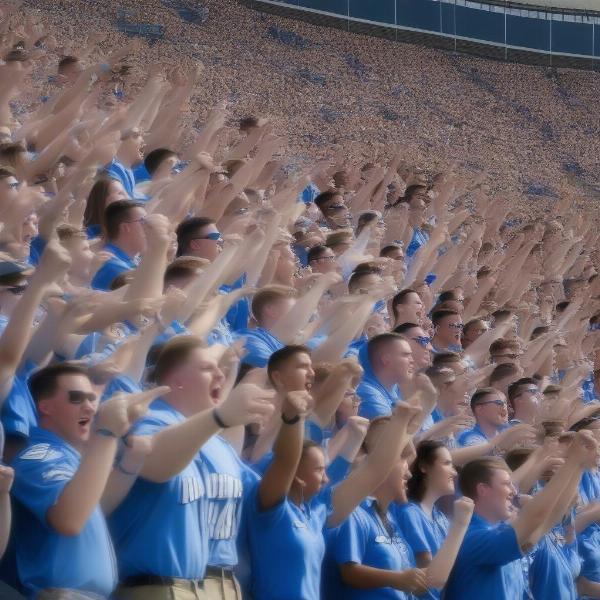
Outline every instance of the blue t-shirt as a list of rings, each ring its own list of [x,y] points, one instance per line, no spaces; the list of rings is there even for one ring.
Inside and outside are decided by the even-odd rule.
[[[26,375],[22,372],[14,376],[12,387],[6,400],[2,406],[1,415],[1,419],[6,435],[27,438],[29,435],[30,429],[36,426],[38,422],[37,410],[33,399],[29,391]]]
[[[246,329],[239,331],[237,337],[242,337],[246,338],[245,343],[246,354],[243,358],[243,362],[259,368],[266,367],[270,357],[274,352],[284,347],[283,343],[268,331],[262,328]]]
[[[187,579],[203,579],[208,559],[208,535],[206,491],[207,473],[199,461],[192,461],[185,469],[167,482],[155,483],[138,477],[130,492],[108,519],[117,554],[121,579],[146,574]],[[150,411],[132,429],[132,435],[153,435],[165,428],[185,421],[185,417],[163,400],[159,399],[152,403]]]
[[[16,476],[11,495],[17,500],[15,515],[15,533],[17,565],[20,579],[28,594],[33,596],[43,589],[55,588],[85,591],[108,597],[117,583],[116,561],[104,517],[99,505],[95,508],[79,535],[65,536],[53,530],[46,520],[47,511],[56,504],[65,487],[75,475],[80,465],[80,455],[76,450],[52,432],[36,427],[31,430],[27,447],[19,453],[13,462]]]
[[[582,562],[581,567],[581,575],[592,582],[600,583],[600,526],[594,523],[585,529],[577,538],[579,554]]]
[[[534,600],[545,600],[549,598],[557,598],[561,600],[577,600],[578,597],[574,580],[579,576],[581,565],[577,549],[577,542],[566,544],[562,533],[562,529],[559,525],[553,529],[539,541],[532,555],[529,568],[529,583]]]
[[[135,258],[129,256],[120,248],[114,244],[106,243],[103,250],[110,252],[112,255],[98,270],[92,279],[91,286],[94,289],[108,291],[114,279],[120,274],[136,268],[139,265]]]
[[[205,468],[208,473],[207,483],[209,548],[209,565],[231,569],[237,565],[238,559],[236,540],[240,523],[244,494],[249,494],[259,480],[258,475],[241,461],[234,449],[228,442],[219,436],[214,436],[203,446],[198,456],[201,468]]]
[[[413,235],[406,249],[405,253],[406,257],[411,258],[415,255],[422,246],[426,245],[429,240],[429,235],[425,232],[418,228],[414,228],[413,231]]]
[[[258,485],[249,494],[244,508],[247,512],[247,530],[251,564],[251,589],[252,597],[262,600],[320,600],[321,567],[325,550],[324,529],[328,515],[331,509],[332,490],[330,486],[326,488],[308,502],[298,506],[286,497],[283,501],[268,510],[259,510]]]
[[[473,428],[465,430],[458,436],[457,441],[459,447],[473,446],[487,443],[489,439],[480,427],[478,423]],[[501,432],[501,429],[497,430]]]
[[[522,554],[515,531],[508,523],[491,524],[474,512],[445,590],[444,600],[515,600],[523,598],[525,586],[521,564]]]
[[[414,554],[430,552],[433,557],[437,553],[447,537],[449,529],[449,523],[447,517],[434,505],[431,518],[426,514],[418,503],[410,502],[402,505],[393,502],[390,506],[390,510],[399,526],[403,536],[411,548]],[[419,598],[431,600],[436,600],[440,598],[440,592],[434,589]]]
[[[247,328],[250,315],[250,301],[248,297],[242,297],[230,307],[225,317],[229,325],[232,332],[237,332]],[[225,284],[219,288],[221,293],[229,293],[242,287],[246,284],[247,279],[245,274],[244,274],[230,285]]]
[[[348,518],[328,536],[328,553],[338,567],[337,573],[331,575],[327,590],[327,600],[337,598],[363,600],[405,600],[413,596],[391,587],[383,587],[371,589],[360,589],[344,584],[339,573],[339,566],[348,563],[353,563],[391,571],[401,571],[415,567],[415,558],[391,512],[387,516],[387,529],[377,511],[374,498],[368,498],[352,512]]]
[[[111,162],[104,169],[110,177],[119,181],[123,186],[130,198],[135,198],[135,187],[136,183],[133,170],[115,159]]]

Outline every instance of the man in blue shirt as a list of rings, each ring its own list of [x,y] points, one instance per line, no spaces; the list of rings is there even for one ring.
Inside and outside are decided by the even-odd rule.
[[[94,289],[111,290],[111,285],[116,277],[123,273],[136,268],[138,264],[138,255],[145,250],[147,244],[144,223],[146,212],[141,204],[121,199],[110,204],[106,207],[104,219],[105,223],[106,241],[104,249],[112,254],[111,258],[106,261],[94,275],[91,284]]]
[[[359,409],[359,415],[371,419],[391,415],[393,407],[401,400],[398,385],[408,381],[412,378],[415,367],[409,342],[402,336],[396,333],[385,333],[374,337],[359,350],[359,361],[364,370],[363,378],[357,389],[357,393],[361,401]]]
[[[442,309],[433,312],[431,317],[434,328],[434,336],[432,340],[433,352],[462,352],[461,337],[463,324],[461,315],[456,311],[449,309]]]
[[[69,593],[74,590],[106,597],[110,595],[117,581],[116,565],[112,545],[99,503],[105,493],[116,454],[118,441],[145,408],[144,403],[153,398],[154,394],[119,396],[107,401],[99,408],[96,394],[84,368],[68,363],[59,363],[40,370],[31,377],[29,386],[39,413],[39,426],[31,430],[27,446],[14,459],[15,481],[12,493],[16,501],[15,528],[16,554],[19,578],[28,595],[35,595],[47,589],[65,590]]]
[[[135,187],[136,183],[132,167],[144,159],[142,150],[143,140],[141,133],[136,127],[123,133],[121,138],[121,142],[115,158],[105,167],[105,171],[113,178],[121,182],[129,197],[139,200],[144,200],[145,198],[135,194]]]
[[[533,424],[538,414],[539,405],[542,395],[537,385],[537,381],[532,378],[524,377],[512,383],[508,386],[508,400],[513,412],[513,417],[510,422],[511,425],[515,424],[524,423]]]
[[[478,389],[471,397],[471,410],[477,422],[474,427],[463,432],[457,439],[458,445],[462,447],[485,444],[508,426],[507,421],[508,417],[507,404],[504,394],[491,387]]]
[[[464,495],[470,497],[475,502],[475,510],[445,591],[445,599],[450,600],[474,600],[482,598],[489,600],[507,600],[524,598],[525,584],[521,563],[522,556],[531,549],[554,524],[552,515],[562,514],[567,510],[586,464],[597,458],[598,445],[589,432],[580,432],[569,449],[565,463],[556,473],[545,487],[517,512],[514,506],[516,491],[511,480],[510,470],[502,459],[484,458],[467,463],[463,468],[459,478],[459,486]]]
[[[205,599],[204,578],[217,574],[206,569],[211,562],[218,570],[224,585],[236,587],[230,568],[237,562],[235,539],[243,486],[242,467],[225,440],[211,438],[226,426],[236,427],[268,417],[273,410],[272,396],[255,386],[241,385],[223,399],[225,379],[211,350],[205,348],[201,339],[190,335],[176,337],[168,341],[160,352],[153,370],[156,383],[168,385],[172,390],[153,403],[147,416],[132,430],[135,435],[154,436],[152,448],[129,495],[110,517],[110,525],[117,553],[121,583],[117,597],[124,600],[179,596],[200,600]]]

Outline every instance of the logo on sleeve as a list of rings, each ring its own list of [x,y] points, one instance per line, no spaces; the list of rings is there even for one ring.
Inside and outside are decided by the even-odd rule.
[[[63,456],[61,452],[55,449],[51,448],[50,444],[44,443],[34,445],[27,449],[19,458],[23,460],[34,460],[46,462],[52,460],[54,460]]]
[[[68,467],[58,467],[49,470],[43,473],[42,477],[45,482],[67,481],[73,478],[75,474],[74,470]]]

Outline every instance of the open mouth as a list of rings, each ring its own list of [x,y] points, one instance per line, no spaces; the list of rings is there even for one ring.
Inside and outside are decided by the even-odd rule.
[[[90,418],[82,418],[78,420],[78,425],[82,427],[86,427],[90,424],[91,420]]]
[[[211,399],[216,401],[220,399],[221,389],[220,385],[219,387],[215,387],[210,390],[210,395]]]
[[[305,383],[305,387],[306,391],[310,392],[312,388],[312,382],[309,381]]]

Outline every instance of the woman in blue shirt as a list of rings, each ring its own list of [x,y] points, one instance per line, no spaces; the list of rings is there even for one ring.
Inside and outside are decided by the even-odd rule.
[[[101,226],[105,209],[107,205],[116,200],[123,200],[130,199],[121,182],[113,178],[106,175],[99,176],[89,192],[84,213],[84,225],[89,239],[101,236]]]
[[[455,494],[454,481],[457,475],[450,453],[443,443],[438,441],[424,441],[417,446],[417,454],[411,469],[412,477],[407,484],[409,503],[397,507],[396,515],[401,528],[416,558],[416,565],[420,568],[426,568],[445,541],[449,530],[449,522],[445,515],[434,505],[441,497]],[[431,590],[426,597],[433,600],[440,597],[439,592]]]
[[[374,450],[348,478],[336,486],[329,486],[325,470],[325,457],[322,448],[313,442],[303,442],[304,420],[312,405],[312,399],[309,394],[314,377],[309,350],[302,346],[287,346],[273,353],[268,363],[268,375],[282,401],[281,428],[273,448],[273,459],[261,482],[247,500],[248,537],[252,576],[251,589],[253,597],[263,600],[316,600],[320,599],[321,567],[325,551],[324,528],[337,526],[354,510],[359,503],[381,483],[397,461],[400,452],[409,440],[406,431],[409,420],[420,410],[403,403],[383,430],[378,444]]]

